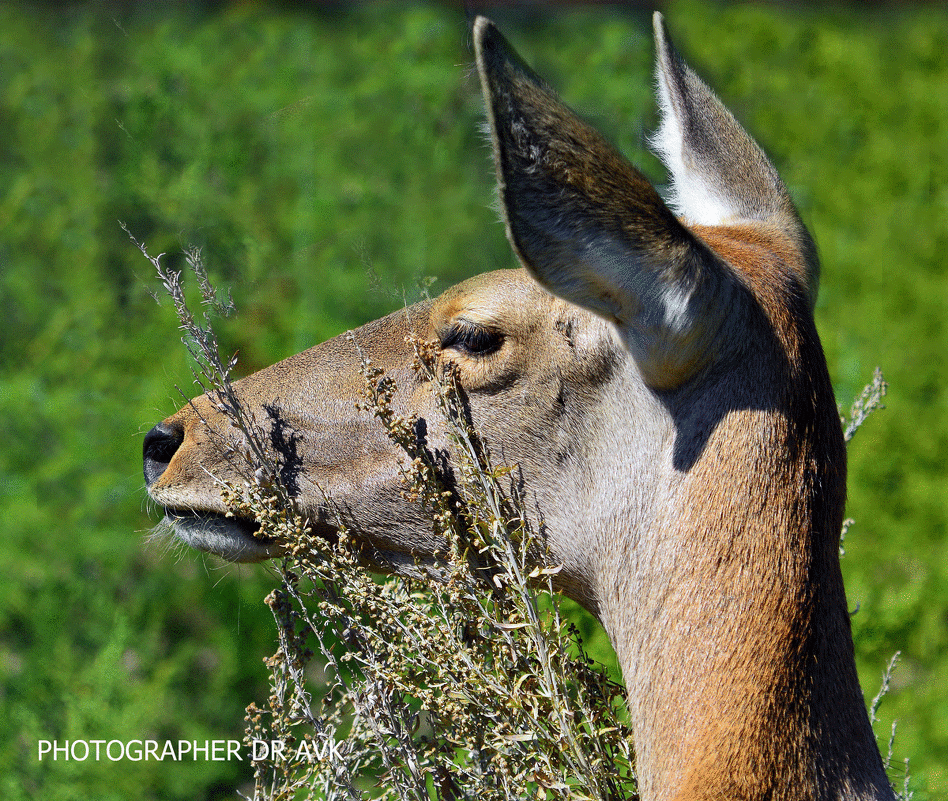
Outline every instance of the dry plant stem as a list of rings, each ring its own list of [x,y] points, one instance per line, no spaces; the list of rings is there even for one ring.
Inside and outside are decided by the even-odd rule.
[[[851,441],[858,429],[863,425],[870,414],[877,410],[885,408],[881,401],[887,393],[888,387],[880,368],[876,367],[870,384],[866,385],[860,395],[853,402],[848,419],[841,417],[844,430],[844,438],[847,444]],[[902,652],[896,652],[892,657],[884,672],[880,689],[870,704],[869,709],[870,721],[873,725],[878,722],[877,711],[882,700],[890,689],[891,679]],[[887,750],[883,762],[885,770],[889,771],[892,765],[897,721],[893,721],[887,744]],[[910,801],[914,794],[909,788],[909,758],[904,760],[905,772],[902,790],[899,796],[903,801]],[[840,539],[840,556],[845,556],[844,542],[849,529],[855,521],[850,518],[844,519]]]
[[[875,410],[884,408],[881,401],[887,392],[888,384],[884,380],[880,367],[876,367],[873,373],[872,382],[865,387],[859,397],[853,401],[850,411],[850,418],[848,423],[845,418],[841,418],[844,428],[844,441],[848,443],[870,414]]]
[[[552,665],[548,646],[538,612],[536,598],[529,585],[520,560],[514,550],[510,534],[500,522],[504,519],[501,500],[497,494],[498,486],[492,481],[486,480],[493,472],[487,464],[477,464],[482,460],[467,431],[460,426],[456,426],[456,441],[464,447],[470,465],[479,465],[473,474],[488,504],[492,519],[492,539],[503,546],[505,562],[512,572],[511,588],[520,595],[521,605],[528,615],[530,625],[525,627],[534,651],[542,668],[544,681],[544,691],[552,697],[563,696],[560,681]],[[596,773],[588,761],[585,754],[573,734],[571,726],[565,718],[565,710],[561,708],[557,710],[560,728],[567,737],[574,758],[580,769],[576,773],[593,777]]]
[[[870,704],[869,711],[870,721],[873,723],[878,722],[877,713],[881,700],[889,692],[892,675],[901,655],[901,652],[896,652],[891,659],[883,675],[883,680],[879,691]]]
[[[265,439],[261,427],[236,396],[230,377],[237,360],[236,354],[225,364],[221,356],[211,321],[210,311],[220,316],[230,316],[235,308],[229,295],[224,301],[211,283],[199,248],[191,247],[185,253],[186,262],[198,280],[201,296],[201,303],[210,310],[203,313],[204,325],[199,322],[187,304],[182,283],[182,271],[165,268],[161,263],[164,253],[153,257],[148,252],[146,246],[131,234],[125,224],[120,222],[121,227],[154,268],[167,294],[171,299],[183,334],[182,341],[197,365],[197,370],[192,372],[195,380],[241,435],[242,443],[243,472],[249,472],[259,482],[272,484],[280,492],[278,467],[264,445]],[[281,495],[288,502],[288,497],[284,490]]]
[[[896,652],[892,657],[884,672],[881,686],[879,691],[872,701],[869,708],[870,721],[874,724],[878,721],[877,712],[880,704],[885,695],[889,692],[893,673],[901,656],[901,652]],[[889,771],[892,765],[894,754],[894,744],[897,727],[897,721],[893,720],[888,738],[886,754],[884,760],[885,769]],[[909,766],[909,760],[907,757],[904,761],[904,768],[905,772],[902,790],[899,796],[903,801],[910,801],[914,794],[909,788],[910,777]]]

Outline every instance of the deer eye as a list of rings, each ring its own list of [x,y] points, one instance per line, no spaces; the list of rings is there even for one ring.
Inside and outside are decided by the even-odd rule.
[[[503,342],[503,335],[496,331],[467,322],[456,322],[447,333],[441,343],[442,349],[453,349],[469,356],[480,357],[488,355],[499,349]]]

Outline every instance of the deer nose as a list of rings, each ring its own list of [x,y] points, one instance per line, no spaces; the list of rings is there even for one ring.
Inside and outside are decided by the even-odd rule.
[[[183,428],[179,426],[173,426],[163,423],[159,423],[146,434],[143,445],[143,456],[144,478],[148,487],[155,483],[165,471],[169,463],[183,441]]]

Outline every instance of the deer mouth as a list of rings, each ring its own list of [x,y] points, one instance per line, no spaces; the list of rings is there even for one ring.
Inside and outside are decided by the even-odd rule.
[[[260,523],[246,519],[227,517],[217,513],[166,508],[162,523],[169,527],[177,538],[189,546],[205,552],[214,554],[232,562],[251,563],[263,561],[283,554],[284,548],[274,538],[259,536]]]

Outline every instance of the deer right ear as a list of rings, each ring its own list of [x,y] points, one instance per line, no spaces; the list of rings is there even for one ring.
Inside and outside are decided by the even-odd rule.
[[[662,15],[656,11],[653,18],[656,53],[656,82],[662,123],[650,142],[668,169],[671,179],[669,189],[671,206],[691,225],[717,226],[736,223],[765,223],[783,232],[797,245],[806,262],[805,284],[812,306],[817,295],[819,266],[815,248],[777,171],[759,146],[709,88],[685,63],[670,41]]]
[[[675,217],[646,178],[597,132],[565,106],[552,90],[522,61],[489,20],[478,18],[474,26],[474,43],[492,137],[501,205],[509,240],[522,263],[547,290],[616,322],[647,381],[656,388],[669,388],[681,384],[710,358],[734,284],[729,273],[715,255]]]

